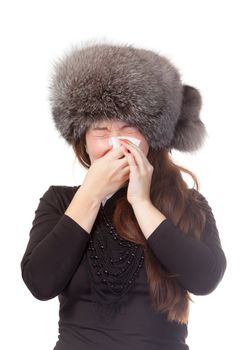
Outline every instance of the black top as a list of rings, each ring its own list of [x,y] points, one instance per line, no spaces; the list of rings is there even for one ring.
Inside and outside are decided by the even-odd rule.
[[[124,296],[125,304],[117,313],[110,317],[104,319],[94,306],[98,303],[93,301],[91,284],[93,280],[90,276],[88,266],[92,267],[89,252],[94,234],[94,227],[90,234],[71,218],[64,214],[79,186],[50,186],[41,198],[33,221],[28,244],[21,262],[22,277],[26,285],[35,298],[42,300],[47,300],[58,296],[60,304],[59,317],[59,335],[54,350],[124,350],[128,349],[141,350],[185,350],[190,349],[185,341],[187,336],[187,325],[167,321],[165,314],[153,310],[151,306],[146,270],[142,264],[135,275],[134,283]],[[223,277],[226,267],[226,258],[222,249],[215,221],[211,210],[212,220],[207,220],[201,242],[186,235],[167,218],[160,223],[147,240],[154,254],[168,271],[179,274],[178,280],[181,286],[196,295],[205,295],[211,293],[217,286]],[[112,195],[100,209],[96,221],[104,211],[106,218],[111,219],[117,198],[126,194],[126,188],[121,188]],[[137,258],[141,260],[141,250]],[[118,257],[116,249],[114,257]]]

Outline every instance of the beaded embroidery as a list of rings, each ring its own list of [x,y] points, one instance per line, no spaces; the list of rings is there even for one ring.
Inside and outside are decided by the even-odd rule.
[[[144,262],[144,251],[143,246],[121,238],[106,215],[101,204],[98,216],[94,224],[86,254],[87,270],[89,274],[92,291],[93,302],[94,301],[101,306],[101,310],[112,316],[112,312],[120,310],[123,297],[133,285],[136,278]]]

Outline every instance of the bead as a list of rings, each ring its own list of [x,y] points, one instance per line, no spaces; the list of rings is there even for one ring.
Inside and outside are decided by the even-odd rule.
[[[107,291],[107,293],[111,292],[117,296],[123,293],[126,288],[133,283],[143,262],[144,257],[142,253],[140,245],[122,238],[116,231],[111,221],[107,217],[100,207],[100,213],[103,225],[106,225],[104,230],[100,228],[100,221],[95,230],[95,236],[90,240],[90,244],[87,250],[91,252],[87,256],[94,260],[92,263],[95,277],[98,276],[98,278],[101,282],[106,284],[111,289]],[[118,256],[115,256],[108,254],[110,248],[116,251],[117,248],[113,249],[117,239],[120,246]],[[106,253],[104,255],[98,254],[98,252]],[[107,269],[110,262],[110,270]],[[112,280],[107,280],[112,276]],[[133,269],[129,268],[132,264]]]

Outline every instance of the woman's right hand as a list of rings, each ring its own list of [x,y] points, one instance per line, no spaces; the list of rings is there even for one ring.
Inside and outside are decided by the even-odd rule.
[[[95,160],[90,167],[87,173],[83,182],[83,187],[86,186],[90,193],[93,193],[100,201],[107,195],[118,190],[129,179],[130,169],[128,162],[123,152],[124,147],[122,144],[121,147],[111,150],[102,157]]]

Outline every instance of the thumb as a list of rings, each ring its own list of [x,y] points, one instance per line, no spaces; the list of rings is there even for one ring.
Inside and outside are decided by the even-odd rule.
[[[113,146],[111,146],[109,150],[106,154],[105,157],[109,158],[110,159],[117,159],[121,158],[124,154],[123,150],[123,146],[121,144],[121,146],[114,149],[113,150]]]

